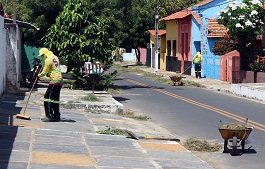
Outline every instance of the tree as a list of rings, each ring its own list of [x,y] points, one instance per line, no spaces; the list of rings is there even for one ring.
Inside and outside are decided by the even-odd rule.
[[[237,45],[237,49],[240,53],[241,63],[241,70],[247,70],[249,62],[253,61],[254,57],[253,52],[253,46],[256,36],[262,34],[264,31],[263,23],[264,18],[264,14],[263,3],[259,0],[244,0],[240,3],[235,1],[230,2],[230,4],[224,9],[219,13],[218,23],[222,24],[228,29],[228,33],[233,39],[237,39],[238,43]]]
[[[53,50],[59,57],[63,57],[67,63],[67,72],[74,70],[76,77],[80,77],[80,68],[85,64],[83,63],[89,61],[93,62],[98,61],[104,65],[104,69],[108,69],[113,63],[111,52],[114,48],[113,44],[110,37],[108,33],[109,27],[109,21],[107,18],[95,15],[92,6],[90,2],[86,0],[68,0],[68,2],[65,6],[63,10],[56,19],[56,23],[49,28],[47,34],[44,38],[45,46]]]
[[[43,46],[43,42],[41,40],[43,36],[47,33],[48,27],[49,29],[53,23],[54,25],[56,17],[58,16],[60,11],[62,10],[64,5],[66,4],[67,0],[47,0],[43,1],[29,0],[16,0],[16,19],[22,21],[31,23],[40,28],[40,30],[28,29],[23,29],[22,33],[22,39],[24,43],[34,46],[38,46],[41,47]],[[0,0],[0,2],[3,1],[2,3],[6,8],[6,12],[14,18],[14,12],[13,10],[14,0],[10,1]]]

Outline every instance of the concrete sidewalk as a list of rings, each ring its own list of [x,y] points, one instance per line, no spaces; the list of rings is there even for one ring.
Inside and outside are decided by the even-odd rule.
[[[44,117],[44,111],[41,103],[43,88],[32,94],[26,111],[26,115],[31,117],[31,120],[15,119],[16,114],[23,112],[23,107],[27,97],[20,95],[6,95],[1,99],[0,106],[0,169],[55,169],[59,168],[72,169],[115,169],[122,168],[131,169],[135,168],[142,169],[181,168],[197,168],[208,169],[212,168],[211,166],[197,157],[178,143],[173,141],[153,140],[138,140],[132,139],[127,136],[97,134],[96,131],[105,130],[111,128],[127,129],[135,133],[139,136],[144,136],[149,135],[159,137],[174,137],[152,122],[142,122],[114,114],[100,113],[92,113],[83,109],[68,109],[62,108],[61,111],[62,122],[50,122],[44,123],[40,121],[40,117]],[[64,98],[68,97],[72,98],[76,91],[64,89],[62,92]],[[110,102],[105,102],[106,105]]]

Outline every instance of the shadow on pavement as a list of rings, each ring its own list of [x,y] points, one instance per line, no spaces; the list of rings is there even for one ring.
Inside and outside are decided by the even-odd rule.
[[[75,120],[67,119],[62,118],[60,121],[61,122],[70,122],[75,123],[76,121]]]
[[[18,126],[14,123],[13,118],[22,111],[23,107],[18,107],[16,104],[17,100],[24,100],[25,96],[21,94],[21,96],[19,95],[12,95],[4,94],[0,100],[0,168],[8,168],[8,164],[10,159],[11,153],[14,148],[14,143],[18,130]]]
[[[228,149],[224,152],[222,153],[228,154],[228,153],[232,156],[240,156],[244,154],[256,154],[257,153],[256,150],[252,149],[252,146],[248,147],[250,148],[244,150],[244,153],[241,148],[238,148],[235,154],[233,154],[232,149]]]
[[[114,99],[119,102],[123,102],[127,100],[131,100],[123,97],[117,97],[113,96]]]

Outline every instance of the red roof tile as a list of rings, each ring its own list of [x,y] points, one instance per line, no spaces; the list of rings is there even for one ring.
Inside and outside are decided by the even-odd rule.
[[[178,12],[174,13],[170,15],[160,19],[160,21],[163,20],[165,21],[172,20],[180,19],[188,16],[191,14],[192,7],[188,7],[190,8],[187,8]],[[214,0],[205,0],[193,6],[201,6],[211,2],[212,1]]]
[[[216,38],[217,37],[224,37],[227,32],[227,30],[225,26],[221,24],[218,24],[218,23],[217,19],[209,19],[208,22],[208,37]]]
[[[186,9],[185,9],[181,11],[177,12],[165,17],[160,19],[161,20],[166,20],[164,21],[179,19],[183,18],[190,15],[191,13],[191,7]]]
[[[166,34],[166,30],[158,30],[158,35],[159,37],[165,35]],[[155,30],[148,30],[151,35],[154,36],[155,36],[156,33]]]

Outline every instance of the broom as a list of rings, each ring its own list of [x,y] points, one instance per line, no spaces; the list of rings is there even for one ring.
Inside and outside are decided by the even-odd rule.
[[[28,97],[26,104],[25,104],[23,113],[18,114],[17,113],[16,118],[28,120],[32,120],[31,119],[30,117],[25,115],[25,113],[29,100],[34,87],[38,79],[39,78],[36,78],[33,84]]]

